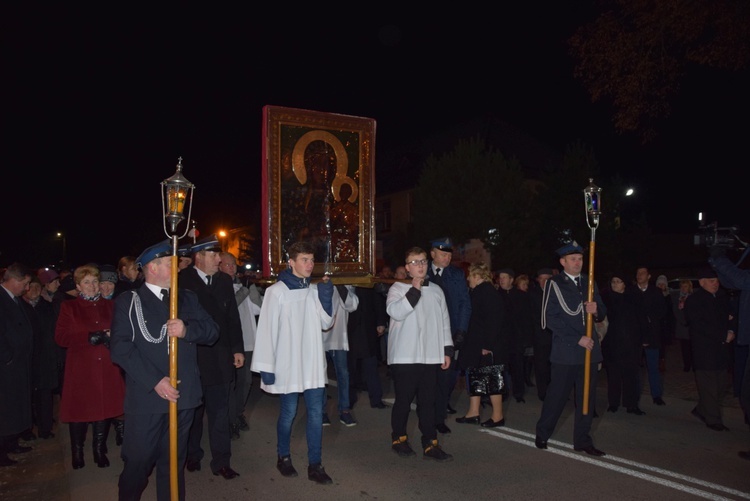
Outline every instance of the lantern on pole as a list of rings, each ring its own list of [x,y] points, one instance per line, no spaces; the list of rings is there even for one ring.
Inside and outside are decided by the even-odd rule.
[[[583,190],[585,203],[586,217],[587,224],[591,231],[589,254],[588,291],[587,302],[592,302],[594,299],[594,273],[595,251],[595,234],[598,227],[601,213],[601,188],[595,185],[592,178],[589,178],[589,185]],[[589,407],[591,351],[586,350],[585,354],[584,383],[582,412],[585,416],[589,411]],[[586,317],[586,336],[591,338],[593,333],[593,315],[589,313]]]
[[[171,240],[172,244],[170,295],[170,319],[177,319],[178,291],[178,240],[186,235],[189,230],[189,225],[185,225],[184,233],[179,237],[177,227],[185,218],[184,209],[188,209],[187,219],[190,220],[192,206],[194,186],[182,174],[182,158],[179,157],[175,174],[162,182],[163,227],[166,234]],[[171,500],[177,501],[179,497],[178,487],[177,442],[177,402],[169,402],[170,468],[170,482]],[[171,384],[175,389],[177,385],[178,363],[177,365],[178,340],[174,337],[169,337],[169,375]]]

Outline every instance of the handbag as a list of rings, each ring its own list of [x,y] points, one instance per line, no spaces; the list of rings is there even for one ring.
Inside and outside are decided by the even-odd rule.
[[[469,387],[468,389],[470,396],[479,396],[502,395],[507,393],[503,375],[505,370],[505,364],[492,364],[492,355],[489,355],[489,364],[478,367],[470,368],[467,372]]]

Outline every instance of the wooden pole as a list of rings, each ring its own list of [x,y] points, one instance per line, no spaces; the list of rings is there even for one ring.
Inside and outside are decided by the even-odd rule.
[[[170,455],[170,488],[172,501],[178,501],[179,497],[178,479],[177,448],[178,425],[177,416],[177,402],[169,402],[169,433]],[[178,243],[178,237],[173,234],[172,239],[173,251],[171,261],[170,306],[170,319],[177,319],[178,291],[178,269],[179,258],[177,253]],[[177,389],[178,362],[177,361],[178,346],[176,337],[169,337],[169,370],[170,384]]]
[[[587,302],[592,302],[594,299],[594,270],[595,248],[595,228],[591,229],[591,238],[589,252],[588,291]],[[591,354],[591,350],[585,350],[585,367],[584,380],[583,399],[582,414],[587,415],[589,411],[590,376]],[[591,313],[586,313],[586,336],[592,339],[594,319]]]

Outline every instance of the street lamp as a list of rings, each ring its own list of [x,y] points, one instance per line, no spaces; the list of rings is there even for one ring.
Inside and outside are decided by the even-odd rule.
[[[61,264],[65,265],[67,262],[66,235],[62,232],[56,232],[56,237],[62,240],[62,260]]]
[[[598,227],[601,213],[601,188],[595,185],[592,178],[589,178],[589,185],[583,190],[586,214],[586,222],[591,231],[589,259],[588,286],[588,293],[587,302],[592,302],[594,297],[594,269],[595,247],[595,232]],[[582,413],[585,415],[589,413],[590,371],[590,367],[591,351],[585,350],[584,384]],[[589,313],[586,318],[586,336],[591,339],[593,331],[593,315]]]
[[[195,186],[182,175],[182,158],[179,157],[175,174],[162,182],[163,227],[166,234],[172,241],[171,279],[170,286],[170,319],[177,319],[178,291],[178,240],[186,235],[189,230],[189,225],[185,225],[184,233],[178,237],[177,226],[185,219],[184,212],[186,204],[188,209],[188,220],[190,219],[193,197],[192,197]],[[169,402],[170,470],[170,480],[171,500],[177,501],[179,497],[177,466],[177,434],[178,430],[177,417],[177,402]],[[169,337],[169,345],[170,383],[175,389],[178,382],[177,378],[178,370],[177,356],[178,348],[177,338]]]

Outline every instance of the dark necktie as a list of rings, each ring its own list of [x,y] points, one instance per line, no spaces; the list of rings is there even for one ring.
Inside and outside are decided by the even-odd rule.
[[[436,268],[435,273],[436,276],[439,277],[440,277],[441,268]]]
[[[162,298],[162,302],[164,302],[169,308],[170,302],[169,289],[163,289],[161,290]]]
[[[210,287],[212,280],[212,276],[208,276],[206,277],[207,279],[207,285],[209,285]]]

